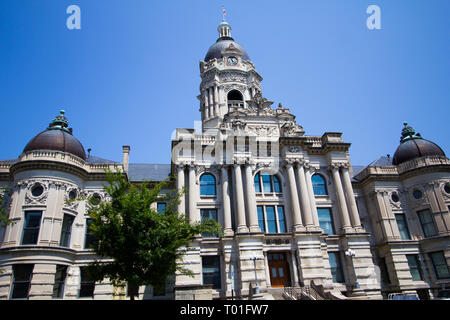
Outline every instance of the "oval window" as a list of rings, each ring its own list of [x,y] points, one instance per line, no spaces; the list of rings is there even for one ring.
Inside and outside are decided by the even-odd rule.
[[[400,201],[399,195],[397,193],[393,193],[391,196],[392,201],[397,203],[398,202]]]
[[[31,194],[35,197],[37,197],[43,194],[44,190],[43,186],[38,183],[37,183],[32,187],[31,192]]]
[[[444,191],[448,194],[450,194],[450,182],[447,182],[444,187]]]
[[[419,190],[414,190],[413,193],[413,197],[416,199],[421,199],[422,197],[422,192]]]

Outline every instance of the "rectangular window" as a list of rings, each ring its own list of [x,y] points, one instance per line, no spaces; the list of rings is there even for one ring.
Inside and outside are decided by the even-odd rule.
[[[63,298],[64,294],[64,290],[65,282],[67,274],[67,266],[57,265],[56,267],[55,280],[53,289],[53,293],[52,297],[55,298]]]
[[[430,255],[437,279],[446,279],[450,278],[450,274],[448,265],[447,264],[445,256],[443,252],[433,252],[435,253],[430,253]]]
[[[419,260],[417,255],[406,255],[406,256],[412,277],[412,280],[415,281],[421,281],[423,280],[421,268]]]
[[[328,253],[329,257],[329,261],[331,269],[332,278],[334,283],[344,283],[345,281],[343,275],[342,266],[339,252],[330,252]]]
[[[263,188],[264,192],[271,193],[273,192],[271,180],[271,176],[269,175],[263,174],[262,176],[263,184]]]
[[[287,231],[285,218],[284,211],[284,207],[282,206],[277,206],[278,215],[279,231],[281,233],[286,233]]]
[[[158,203],[157,204],[157,212],[163,214],[165,214],[165,209],[167,205],[166,203],[160,202]]]
[[[88,273],[86,268],[84,267],[80,267],[80,284],[79,297],[94,297],[95,283],[91,278]]]
[[[406,219],[404,214],[395,214],[395,216],[400,235],[402,240],[409,240],[411,239],[407,223]]]
[[[218,256],[203,256],[202,259],[202,268],[203,280],[203,284],[211,284],[213,285],[213,289],[220,289],[221,287],[220,261],[220,257]]]
[[[263,232],[265,232],[265,222],[263,206],[257,206],[258,222],[260,229]]]
[[[329,208],[317,208],[319,223],[320,226],[324,232],[324,233],[333,235],[335,232],[332,218],[331,211]]]
[[[202,221],[208,219],[214,220],[214,221],[218,222],[217,211],[217,209],[201,209],[201,219]],[[202,233],[202,237],[218,237],[218,234],[208,233]]]
[[[32,276],[32,273],[34,266],[33,264],[23,264],[19,265],[13,265],[13,281],[11,291],[11,299],[27,299],[29,294],[29,290]]]
[[[89,218],[87,219],[86,220],[85,240],[85,249],[88,249],[95,245],[96,240],[95,237],[92,232],[89,228],[90,224],[92,223],[92,219]]]
[[[380,269],[381,277],[382,282],[386,284],[391,284],[391,283],[387,266],[385,258],[380,258],[380,262],[379,265]]]
[[[434,223],[433,218],[429,210],[427,209],[425,210],[417,211],[419,218],[425,238],[426,237],[430,237],[435,236],[437,235],[437,231]]]
[[[259,173],[255,175],[254,180],[254,184],[255,192],[257,193],[261,193],[260,179],[260,175]]]
[[[72,226],[74,219],[74,217],[70,215],[66,214],[64,214],[64,215],[61,232],[60,242],[60,246],[66,247],[70,247],[70,240],[71,236]]]
[[[266,206],[266,213],[267,221],[268,233],[277,233],[277,226],[275,212],[275,207],[273,206]]]
[[[25,212],[25,218],[23,232],[22,243],[23,245],[30,244],[37,244],[38,240],[40,226],[42,213],[41,211],[29,211]]]

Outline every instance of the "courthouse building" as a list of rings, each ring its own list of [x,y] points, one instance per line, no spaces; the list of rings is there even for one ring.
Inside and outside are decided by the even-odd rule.
[[[92,239],[88,231],[89,219],[87,202],[67,202],[84,194],[104,201],[105,169],[122,170],[130,181],[138,183],[144,180],[161,181],[174,175],[173,187],[187,189],[178,209],[194,223],[208,217],[217,220],[223,227],[223,235],[201,234],[191,244],[181,263],[193,272],[193,277],[175,274],[160,293],[149,287],[140,287],[140,299],[243,298],[272,298],[277,287],[309,288],[326,299],[380,299],[393,292],[416,293],[422,299],[433,298],[438,290],[450,283],[450,162],[442,149],[406,124],[401,133],[401,141],[393,157],[382,157],[367,166],[353,166],[348,151],[351,143],[343,141],[341,132],[326,132],[321,136],[307,135],[290,110],[263,97],[260,76],[245,49],[232,38],[230,25],[224,21],[218,26],[219,36],[200,63],[201,82],[198,97],[202,123],[201,133],[191,129],[177,129],[172,141],[172,164],[129,164],[130,147],[123,146],[123,161],[119,163],[92,156],[75,137],[63,112],[27,144],[18,159],[0,161],[0,187],[8,187],[3,196],[12,223],[0,230],[0,299],[93,299],[119,299],[127,297],[126,288],[115,288],[107,279],[97,283],[90,281],[84,267],[96,257],[87,247]],[[165,203],[157,203],[154,208],[162,208]]]

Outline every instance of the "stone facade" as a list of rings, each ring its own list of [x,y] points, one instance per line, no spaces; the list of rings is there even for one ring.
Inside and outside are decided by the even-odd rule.
[[[198,97],[202,121],[201,133],[191,129],[177,129],[172,141],[172,164],[166,168],[159,165],[136,165],[129,163],[130,147],[124,145],[122,164],[90,156],[83,159],[63,150],[32,150],[30,145],[18,159],[0,162],[0,187],[8,187],[3,195],[13,224],[0,229],[0,299],[13,299],[14,286],[20,287],[20,272],[29,276],[26,296],[30,299],[82,299],[86,284],[81,269],[96,257],[85,245],[88,219],[86,202],[67,202],[77,195],[105,197],[102,187],[105,182],[104,169],[122,170],[133,183],[145,179],[161,180],[170,175],[177,177],[173,187],[187,190],[179,205],[179,212],[185,213],[191,222],[198,222],[207,217],[215,219],[223,226],[223,236],[199,235],[188,248],[181,264],[193,272],[193,277],[177,274],[167,281],[165,291],[159,294],[149,287],[139,289],[139,299],[206,299],[240,297],[270,297],[270,288],[283,286],[320,288],[326,297],[380,299],[392,292],[419,293],[421,297],[433,297],[438,289],[449,283],[448,268],[450,257],[450,161],[444,156],[421,156],[396,165],[385,159],[363,168],[351,166],[349,151],[350,144],[344,141],[341,133],[326,132],[321,136],[308,136],[291,111],[280,104],[274,110],[273,103],[263,97],[260,76],[243,48],[231,38],[231,28],[225,21],[219,25],[220,38],[207,54],[208,60],[200,62],[201,85]],[[128,299],[125,287],[115,287],[106,279],[93,287],[89,299]],[[66,130],[67,120],[61,114],[47,130]],[[39,218],[36,239],[33,234],[32,214]],[[61,286],[56,285],[61,274],[65,274]],[[32,239],[25,239],[25,228]]]

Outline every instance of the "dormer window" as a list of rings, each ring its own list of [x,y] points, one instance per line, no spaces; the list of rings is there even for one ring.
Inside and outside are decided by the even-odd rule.
[[[227,96],[228,106],[229,108],[234,107],[244,107],[244,101],[242,93],[237,90],[233,90],[229,92]]]

